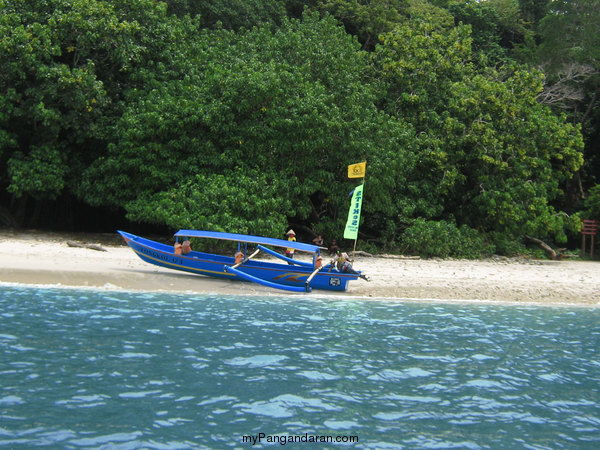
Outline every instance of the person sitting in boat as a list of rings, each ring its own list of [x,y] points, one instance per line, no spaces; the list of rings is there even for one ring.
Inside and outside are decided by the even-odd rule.
[[[323,267],[322,261],[322,257],[319,255],[318,255],[315,260],[315,264],[314,268],[317,269],[321,269],[319,268]]]
[[[354,261],[350,259],[348,254],[344,252],[343,252],[337,262],[339,272],[340,271],[342,272],[353,273],[355,274],[359,272],[355,272],[353,268],[351,263]]]
[[[174,254],[177,255],[181,255],[182,253],[182,247],[181,243],[177,242],[174,245]]]
[[[341,262],[342,254],[340,250],[338,248],[335,253],[330,263],[330,267],[329,271],[333,270],[331,269],[337,269],[335,270],[340,271],[341,267]]]
[[[244,256],[243,252],[239,251],[237,252],[236,252],[234,256],[235,258],[235,264],[241,264],[244,258]]]
[[[186,255],[192,251],[192,245],[188,239],[187,239],[181,243],[181,253],[182,255]]]
[[[181,248],[181,252],[184,256],[185,255],[189,254],[192,250],[190,241],[187,239],[185,239],[182,244]]]
[[[337,271],[344,273],[357,274],[361,278],[367,280],[365,281],[370,281],[370,279],[367,275],[361,274],[357,271],[353,269],[352,263],[353,261],[347,253],[338,251],[331,264],[333,267],[335,264]]]
[[[293,229],[290,229],[286,234],[288,238],[288,241],[292,242],[296,242],[296,240],[295,233]],[[286,250],[286,254],[285,256],[292,259],[294,258],[295,249],[293,248],[287,248]],[[290,264],[292,263],[287,263]]]

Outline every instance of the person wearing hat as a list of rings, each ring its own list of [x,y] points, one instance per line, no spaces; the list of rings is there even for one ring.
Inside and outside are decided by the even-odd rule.
[[[293,229],[290,229],[286,234],[288,237],[288,241],[295,242],[296,242],[295,233]],[[294,257],[295,249],[293,248],[287,248],[286,251],[286,257],[293,259]],[[287,263],[290,264],[292,263]]]

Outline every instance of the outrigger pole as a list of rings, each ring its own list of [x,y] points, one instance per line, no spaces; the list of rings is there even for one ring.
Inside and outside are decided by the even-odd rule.
[[[317,273],[325,267],[323,266],[316,268],[307,279],[305,283],[306,292],[310,292],[310,283]]]
[[[232,266],[230,267],[234,269],[235,269],[246,262],[254,257],[260,252],[260,248],[253,253],[249,256],[238,263]]]

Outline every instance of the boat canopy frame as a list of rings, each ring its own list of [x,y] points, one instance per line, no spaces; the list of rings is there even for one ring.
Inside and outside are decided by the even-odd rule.
[[[283,248],[292,248],[296,250],[319,255],[322,248],[316,245],[274,238],[262,237],[257,236],[233,233],[210,231],[197,230],[181,229],[174,234],[175,237],[187,237],[202,238],[224,240],[254,244],[260,244]]]

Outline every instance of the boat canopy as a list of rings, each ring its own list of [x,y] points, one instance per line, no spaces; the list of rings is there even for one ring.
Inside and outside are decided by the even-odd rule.
[[[278,247],[289,248],[310,253],[320,253],[320,247],[315,245],[299,242],[289,241],[281,239],[256,236],[232,233],[197,230],[187,230],[183,229],[176,232],[173,236],[180,237],[189,237],[215,239],[266,245]]]

